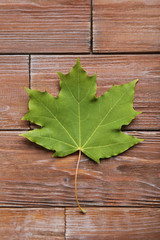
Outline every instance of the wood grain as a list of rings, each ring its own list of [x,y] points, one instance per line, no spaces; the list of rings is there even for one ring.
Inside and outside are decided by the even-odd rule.
[[[21,119],[27,111],[28,99],[28,97],[24,87],[29,87],[29,63],[28,56],[2,56],[1,54],[0,59],[0,129],[23,129],[28,128],[28,122],[26,121],[22,121]]]
[[[0,164],[1,168],[0,181],[0,206],[13,207],[72,206],[76,206],[74,191],[74,183],[75,169],[78,157],[77,153],[64,158],[52,158],[52,151],[48,151],[22,137],[17,136],[21,132],[1,132],[0,139]],[[155,207],[160,205],[160,150],[159,146],[160,140],[160,132],[130,132],[129,134],[145,139],[145,141],[135,146],[119,156],[108,159],[102,160],[99,165],[90,160],[83,155],[80,162],[78,177],[78,197],[83,206],[150,206]]]
[[[132,239],[136,240],[141,239],[156,240],[160,238],[160,209],[146,208],[87,208],[87,214],[83,215],[76,209],[71,208],[66,210],[66,240],[99,240],[125,240]]]
[[[77,2],[76,0],[42,0],[24,0],[22,1],[18,0],[14,1],[6,0],[0,0],[0,53],[39,53],[45,52],[49,53],[58,52],[89,52],[90,46],[90,0],[81,0]]]
[[[39,209],[9,209],[11,208],[5,209],[1,208],[0,211],[0,239],[3,240],[38,240],[36,239],[45,240],[63,240],[65,239],[64,234],[65,231],[64,226],[65,226],[64,219],[64,209],[57,208]]]
[[[89,75],[93,75],[97,71],[97,86],[98,84],[97,93],[98,96],[102,94],[110,88],[113,84],[117,85],[121,84],[128,83],[133,80],[138,78],[140,80],[136,86],[134,106],[137,111],[142,111],[143,113],[137,116],[135,120],[127,127],[123,129],[150,129],[155,130],[160,129],[160,97],[159,93],[160,87],[160,59],[159,55],[152,55],[115,55],[117,56],[109,55],[83,55],[79,56],[83,68],[87,71]],[[31,59],[31,87],[42,91],[47,90],[52,94],[57,96],[59,92],[59,81],[58,74],[55,72],[59,71],[63,73],[68,73],[76,61],[77,56],[66,56],[64,55],[60,56],[56,55],[52,56],[48,55],[43,56],[41,55],[33,55]]]
[[[160,31],[159,26],[160,4],[160,0],[134,0],[130,1],[124,0],[94,0],[93,3],[93,51],[98,53],[99,52],[151,52],[160,51]]]

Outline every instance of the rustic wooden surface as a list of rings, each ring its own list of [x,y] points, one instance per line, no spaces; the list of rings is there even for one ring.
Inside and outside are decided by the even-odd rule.
[[[0,129],[23,129],[28,128],[28,123],[24,121],[21,121],[21,119],[24,115],[26,113],[27,107],[28,97],[26,92],[24,88],[24,86],[29,87],[29,61],[28,56],[2,56],[1,54],[0,59]]]
[[[1,171],[0,180],[1,184],[0,195],[0,205],[12,207],[59,206],[75,206],[74,185],[74,179],[77,157],[76,153],[70,156],[63,158],[52,158],[52,151],[48,151],[30,142],[26,139],[17,135],[21,132],[11,132],[2,132],[0,138],[0,161]],[[86,206],[149,206],[160,207],[160,175],[159,171],[160,167],[160,155],[159,150],[160,140],[160,136],[159,132],[128,132],[145,140],[141,143],[120,155],[106,160],[102,160],[101,164],[97,164],[90,160],[85,156],[81,157],[78,179],[78,194],[80,202]]]
[[[90,0],[79,0],[78,2],[75,0],[38,0],[18,0],[14,1],[6,0],[0,0],[0,52],[3,53],[37,53],[41,52],[45,53],[56,52],[60,53],[67,52],[89,52],[90,46]]]
[[[51,240],[55,239],[60,240],[64,240],[65,227],[64,222],[64,212],[65,210],[61,208],[51,208],[45,209],[47,208],[43,208],[35,209],[37,208],[27,209],[18,209],[10,208],[6,209],[1,207],[0,212],[0,239],[3,240],[9,240],[7,239],[16,240],[33,240],[37,239],[44,240]]]
[[[93,3],[93,51],[98,53],[103,52],[149,52],[160,51],[160,33],[159,29],[160,1],[158,0],[133,0],[129,1],[125,0],[94,0]]]
[[[66,210],[66,240],[99,240],[105,240],[110,239],[119,240],[140,239],[155,240],[159,239],[160,219],[160,209],[144,208],[87,208],[87,215],[81,215],[77,209],[70,208]]]
[[[74,240],[78,239],[85,240],[126,240],[131,239],[160,240],[160,120],[160,66],[159,43],[160,39],[159,22],[160,2],[156,0],[119,0],[82,0],[78,1],[56,0],[14,0],[0,0],[0,153],[0,240],[55,240],[59,239]],[[97,72],[97,96],[108,90],[112,84],[118,84],[127,83],[138,78],[135,95],[134,104],[135,109],[143,112],[128,126],[122,129],[128,133],[144,139],[144,141],[118,156],[102,160],[99,166],[82,154],[78,177],[78,196],[81,204],[87,211],[86,215],[80,214],[75,202],[74,191],[74,178],[77,159],[77,153],[65,158],[52,158],[52,151],[48,151],[18,135],[36,126],[20,119],[28,111],[28,98],[24,86],[41,90],[47,90],[54,95],[58,95],[59,89],[59,81],[57,71],[67,73],[75,63],[78,56],[84,69],[91,75]]]
[[[63,240],[65,228],[64,223],[64,218],[66,213],[66,240],[73,240],[77,239],[86,240],[84,239],[90,240],[99,239],[103,240],[110,239],[124,240],[133,239],[150,239],[155,240],[159,239],[160,217],[160,209],[146,208],[124,208],[87,208],[87,215],[82,215],[77,208],[67,208],[65,213],[65,208],[51,208],[27,209],[1,208],[0,211],[1,218],[0,219],[0,232],[2,240],[8,240],[10,235],[12,240],[20,240],[24,239],[31,240],[40,239],[49,240],[56,239]]]

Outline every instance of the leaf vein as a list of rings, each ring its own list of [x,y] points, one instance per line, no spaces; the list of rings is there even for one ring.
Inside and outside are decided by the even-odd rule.
[[[88,139],[84,144],[82,148],[84,148],[84,146],[88,143],[91,138],[95,133],[100,126],[101,124],[108,115],[114,108],[123,97],[126,93],[128,91],[125,91],[123,95],[122,93],[122,95],[119,99],[113,106],[106,114],[104,117],[100,122],[93,132]]]
[[[55,116],[53,113],[54,112],[51,112],[49,108],[44,104],[43,103],[43,102],[38,99],[40,98],[35,97],[32,93],[32,95],[38,102],[44,106],[44,108],[46,108],[51,114],[53,116],[56,121],[57,119],[57,121],[60,125],[66,132],[68,135],[76,145],[78,147],[77,143],[76,142],[65,127],[63,125]]]
[[[39,138],[43,138],[52,139],[56,141],[61,142],[69,146],[71,146],[75,148],[75,146],[71,144],[67,143],[63,141],[52,137],[42,136],[38,136]]]
[[[104,147],[114,145],[126,143],[134,143],[130,141],[126,141],[128,142],[121,142],[109,144],[100,146],[97,146],[87,147],[83,149],[88,149],[95,148]]]

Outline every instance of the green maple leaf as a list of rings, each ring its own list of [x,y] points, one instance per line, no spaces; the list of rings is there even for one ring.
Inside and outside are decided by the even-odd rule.
[[[133,81],[128,84],[125,84],[117,86],[112,86],[108,91],[98,98],[95,97],[96,91],[96,74],[90,77],[82,68],[78,58],[76,64],[67,75],[59,72],[61,90],[58,97],[53,96],[47,92],[43,92],[27,89],[30,98],[29,107],[29,111],[23,118],[23,120],[28,120],[40,126],[42,128],[29,131],[21,135],[32,141],[48,149],[55,151],[53,156],[64,157],[77,151],[81,151],[90,158],[98,163],[100,162],[100,158],[108,158],[119,154],[143,140],[123,133],[121,130],[122,125],[128,125],[140,112],[135,111],[133,108],[133,101],[135,85],[138,80]]]

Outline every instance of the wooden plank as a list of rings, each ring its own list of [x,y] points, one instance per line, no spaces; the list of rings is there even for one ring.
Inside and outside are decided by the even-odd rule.
[[[66,210],[66,240],[98,240],[96,239],[104,240],[108,239],[110,240],[114,239],[115,240],[126,240],[130,239],[134,240],[141,239],[156,240],[160,238],[160,209],[146,208],[87,208],[87,214],[84,215],[80,213],[78,209],[70,208]]]
[[[150,129],[155,130],[160,129],[160,97],[159,93],[160,85],[160,59],[159,55],[115,55],[117,56],[109,55],[81,55],[80,58],[82,65],[89,75],[91,75],[97,72],[97,82],[98,86],[97,93],[98,96],[102,94],[110,88],[113,84],[117,85],[121,84],[128,83],[133,80],[138,78],[140,80],[136,86],[134,105],[137,111],[143,111],[143,113],[136,117],[136,118],[129,126],[123,129]],[[60,71],[64,73],[68,73],[73,65],[75,64],[77,56],[66,56],[64,55],[60,56],[56,55],[52,56],[48,55],[34,55],[31,59],[31,87],[42,91],[47,90],[52,94],[57,96],[59,92],[59,80],[58,76],[57,71]]]
[[[0,189],[0,206],[16,207],[68,206],[76,206],[74,191],[74,179],[77,160],[77,153],[64,158],[52,158],[52,151],[48,151],[22,137],[17,136],[21,132],[1,132],[0,137],[0,163],[1,169],[0,180],[1,184]],[[132,132],[128,133],[146,140],[120,155],[109,159],[102,160],[100,165],[95,163],[83,155],[80,162],[78,177],[78,197],[83,206],[160,206],[160,150],[159,146],[160,140],[160,132]]]
[[[64,209],[56,208],[33,209],[16,209],[4,208],[6,209],[1,208],[0,211],[0,232],[1,240],[6,240],[10,239],[15,240],[33,240],[37,239],[44,240],[51,240],[55,239],[64,240],[64,236],[65,232],[64,227],[65,226],[64,219]]]
[[[151,52],[160,51],[160,37],[159,24],[160,4],[160,0],[152,0],[148,1],[142,0],[134,0],[130,1],[124,0],[94,0],[93,5],[93,51],[97,52]]]
[[[79,0],[78,2],[75,0],[42,0],[18,0],[14,1],[6,0],[0,0],[0,53],[38,53],[69,52],[89,52],[90,44],[90,0]]]
[[[21,119],[27,111],[28,99],[27,93],[26,92],[24,88],[24,86],[29,87],[29,63],[28,56],[5,56],[1,55],[0,58],[0,120],[1,118],[0,125],[0,129],[23,129],[28,128],[28,124],[27,121],[22,121]]]

